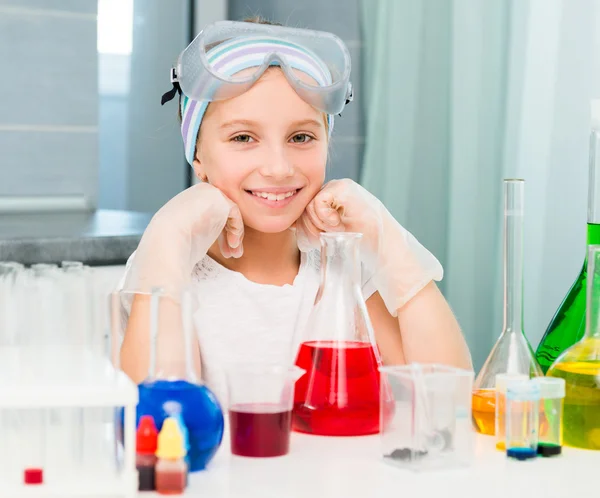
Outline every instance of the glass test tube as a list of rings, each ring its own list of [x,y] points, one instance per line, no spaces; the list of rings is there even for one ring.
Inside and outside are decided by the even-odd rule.
[[[539,425],[539,433],[538,454],[545,457],[549,457],[558,455],[562,453],[563,425],[562,419],[563,415],[563,404],[566,391],[565,385],[565,380],[561,378],[545,377],[535,378],[535,383],[539,386],[540,390]]]
[[[539,414],[540,386],[531,380],[517,382],[511,382],[506,391],[506,452],[508,457],[520,460],[525,460],[537,457]]]
[[[507,386],[513,382],[524,381],[528,380],[528,376],[524,374],[505,373],[496,375],[496,385],[495,394],[496,398],[495,407],[495,426],[496,448],[503,451],[506,449],[505,433],[506,421],[505,417],[506,407],[506,392]]]

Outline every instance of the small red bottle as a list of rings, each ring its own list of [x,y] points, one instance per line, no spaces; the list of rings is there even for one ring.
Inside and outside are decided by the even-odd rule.
[[[138,491],[155,491],[155,467],[157,460],[156,454],[158,432],[155,425],[153,417],[148,415],[143,415],[140,420],[136,436],[136,466],[138,471],[139,481]]]
[[[186,452],[183,437],[178,424],[175,418],[169,417],[164,420],[162,428],[158,437],[158,447],[156,453],[158,459],[155,468],[155,473],[156,491],[161,494],[167,494],[171,495],[183,493],[186,487],[188,468],[184,459]]]

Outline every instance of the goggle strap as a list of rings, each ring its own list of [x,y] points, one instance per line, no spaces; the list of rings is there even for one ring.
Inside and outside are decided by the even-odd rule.
[[[346,105],[353,101],[353,88],[351,83],[349,81],[348,86],[347,94],[345,104]],[[341,112],[337,115],[341,117],[342,113]]]
[[[171,101],[177,93],[181,96],[182,92],[179,84],[175,68],[171,68],[171,81],[173,85],[173,88],[161,96],[161,105],[163,105],[167,102]]]

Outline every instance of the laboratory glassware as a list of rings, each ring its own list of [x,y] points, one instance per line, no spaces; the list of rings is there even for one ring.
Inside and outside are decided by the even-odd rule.
[[[561,353],[581,339],[585,335],[586,317],[586,295],[587,281],[589,277],[587,251],[581,270],[549,324],[536,351],[536,356],[545,374]],[[600,100],[591,100],[591,129],[589,143],[588,209],[587,214],[587,246],[600,244]]]
[[[297,381],[306,371],[296,366],[272,364],[255,364],[249,363],[230,367],[227,374],[228,384],[229,416],[231,440],[231,451],[233,455],[252,457],[270,457],[283,456],[289,452],[292,411],[294,396],[294,386]]]
[[[360,285],[361,269],[359,247],[362,237],[361,233],[321,233],[321,279],[315,302],[300,338],[295,364],[307,372],[296,384],[294,406],[292,416],[292,426],[295,431],[320,435],[343,436],[374,434],[379,432],[380,400],[380,373],[381,359]]]
[[[495,426],[496,448],[503,451],[505,450],[505,428],[506,390],[507,386],[512,382],[526,380],[530,377],[526,375],[522,374],[496,374],[496,380],[495,419]]]
[[[510,383],[507,387],[506,394],[506,455],[517,460],[528,460],[537,456],[539,417],[540,388],[531,378],[524,381]]]
[[[195,333],[193,315],[197,305],[193,292],[185,288],[178,297],[158,289],[154,289],[151,294],[139,294],[134,297],[145,300],[150,334],[149,343],[150,357],[148,377],[139,385],[139,401],[137,413],[137,422],[144,415],[151,415],[160,431],[164,421],[168,417],[175,419],[180,415],[188,434],[190,448],[187,455],[191,472],[202,470],[214,456],[221,443],[224,429],[224,419],[221,405],[211,390],[201,382],[194,368],[193,356],[199,349],[192,351]],[[119,300],[114,304],[119,305]]]
[[[525,335],[523,325],[523,229],[524,207],[524,179],[504,179],[504,226],[503,263],[504,285],[503,312],[504,310],[503,330],[475,380],[473,395],[473,421],[475,429],[482,434],[495,435],[495,394],[496,375],[502,373],[524,374],[530,377],[542,376],[542,372],[535,358],[532,348]]]
[[[563,437],[563,412],[565,392],[565,380],[557,377],[540,377],[533,380],[540,386],[540,408],[538,455],[545,457],[550,457],[560,455],[562,451]]]
[[[586,331],[584,337],[578,342],[563,352],[552,365],[548,371],[547,376],[562,378],[566,381],[566,392],[564,401],[563,428],[564,444],[569,446],[595,450],[600,450],[600,292],[600,245],[593,245],[588,247],[587,311],[586,316]]]
[[[381,367],[383,386],[381,393],[382,403],[386,402],[391,394],[394,405],[393,415],[388,417],[382,415],[380,441],[384,460],[396,466],[419,470],[468,466],[472,461],[474,445],[474,434],[471,423],[471,397],[474,373],[470,370],[464,370],[442,365],[413,363],[409,365]]]

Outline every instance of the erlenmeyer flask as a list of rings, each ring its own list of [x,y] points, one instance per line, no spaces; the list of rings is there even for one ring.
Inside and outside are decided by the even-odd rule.
[[[321,238],[321,280],[316,299],[302,336],[295,364],[307,372],[296,384],[292,419],[294,431],[323,435],[348,436],[379,433],[380,393],[380,379],[379,368],[381,360],[360,286],[360,275],[359,244],[363,235],[355,233],[322,233]]]
[[[473,394],[472,413],[474,426],[479,433],[495,435],[496,375],[501,373],[522,374],[532,377],[543,375],[532,349],[524,333],[523,324],[523,229],[524,207],[524,179],[504,179],[504,255],[503,262],[504,276],[503,331],[491,351],[475,381]]]
[[[190,471],[203,470],[214,455],[221,443],[224,429],[224,419],[222,409],[215,395],[198,379],[193,367],[192,350],[194,329],[193,320],[193,294],[187,290],[182,293],[181,299],[177,299],[157,289],[151,293],[149,310],[150,346],[150,363],[148,377],[138,386],[139,394],[139,403],[137,407],[137,424],[143,415],[151,415],[159,431],[165,419],[169,417],[179,418],[188,433],[190,447],[187,456]]]
[[[592,245],[588,247],[586,332],[583,338],[560,355],[548,371],[547,376],[563,378],[566,383],[566,395],[564,401],[563,424],[563,433],[564,443],[569,446],[596,450],[600,450],[600,245]]]

